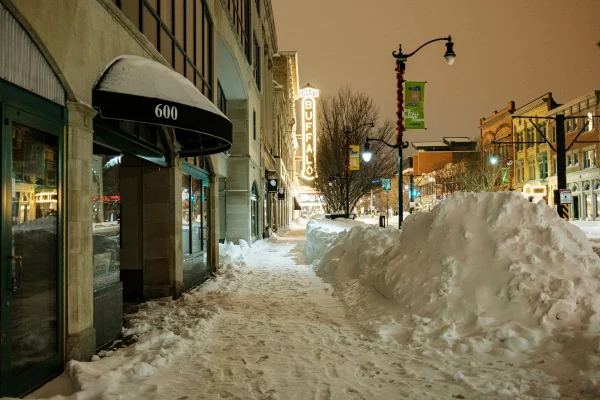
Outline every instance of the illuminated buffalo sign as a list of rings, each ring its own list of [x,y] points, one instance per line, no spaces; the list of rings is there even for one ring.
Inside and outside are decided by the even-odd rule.
[[[308,86],[300,90],[299,96],[302,98],[302,119],[303,123],[302,146],[302,170],[301,175],[304,180],[314,180],[316,176],[316,129],[317,125],[316,114],[316,100],[319,96],[319,89]]]

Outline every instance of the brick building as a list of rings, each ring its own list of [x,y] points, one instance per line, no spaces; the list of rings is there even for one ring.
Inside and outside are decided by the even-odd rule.
[[[551,93],[547,93],[514,110],[513,117],[533,117],[531,118],[513,118],[513,132],[515,145],[513,150],[514,170],[514,190],[521,191],[527,197],[532,197],[535,201],[548,200],[549,153],[550,149],[540,133],[547,137],[548,128],[546,119],[536,118],[547,116],[550,111],[557,107]]]
[[[570,219],[577,220],[595,220],[600,219],[600,171],[597,158],[600,138],[598,125],[600,121],[596,118],[600,111],[600,91],[593,91],[569,102],[550,111],[547,115],[553,117],[559,114],[563,114],[567,117],[581,117],[576,119],[565,119],[567,182],[568,188],[572,190],[572,202],[570,208]],[[549,150],[552,158],[552,164],[551,175],[548,180],[550,185],[549,196],[549,203],[554,204],[553,191],[557,186],[557,180],[556,173],[557,169],[556,154],[553,150]],[[548,120],[552,133],[549,138],[555,147],[556,139],[556,129],[554,120]]]
[[[412,158],[407,168],[403,169],[404,199],[404,207],[407,212],[410,208],[410,183],[412,178],[414,194],[413,199],[415,211],[429,210],[438,202],[444,198],[446,194],[458,190],[458,188],[453,180],[450,166],[472,159],[476,156],[476,142],[469,138],[457,137],[444,137],[442,141],[413,142],[412,146],[417,152]]]
[[[514,101],[510,101],[506,107],[499,111],[494,111],[491,116],[485,118],[481,118],[479,122],[482,158],[483,162],[495,163],[501,168],[508,168],[510,175],[510,182],[509,189],[512,189],[514,177],[514,163],[513,154],[514,150],[513,141],[513,130],[512,115],[515,110],[515,105]]]

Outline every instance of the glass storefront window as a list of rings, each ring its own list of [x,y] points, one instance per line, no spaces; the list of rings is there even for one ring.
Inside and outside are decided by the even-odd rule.
[[[56,355],[58,350],[57,336],[58,322],[57,308],[58,264],[58,137],[19,123],[13,122],[12,143],[12,207],[7,209],[12,209],[12,271],[2,271],[11,275],[12,297],[10,320],[10,372],[13,377],[33,368]]]
[[[203,220],[205,220],[204,213],[204,194],[201,180],[192,177],[192,186],[191,209],[193,218],[192,219],[192,233],[191,237],[192,247],[192,252],[195,253],[204,250],[203,241]]]
[[[121,155],[111,150],[96,146],[92,160],[92,203],[93,235],[93,264],[94,276],[93,280],[94,290],[120,281],[121,214],[120,173]]]
[[[190,185],[190,175],[183,174],[182,177],[182,239],[183,255],[191,254],[190,226],[190,192],[191,194]]]
[[[572,199],[571,211],[572,219],[574,220],[578,220],[580,219],[579,212],[579,196],[573,196]]]
[[[187,291],[205,279],[210,273],[207,254],[208,250],[208,244],[207,240],[208,236],[209,210],[210,208],[207,183],[203,180],[187,174],[182,174],[182,233],[183,263],[183,274],[184,286]]]
[[[588,194],[589,195],[585,195],[586,203],[586,216],[591,220],[593,217],[592,198],[592,196]]]

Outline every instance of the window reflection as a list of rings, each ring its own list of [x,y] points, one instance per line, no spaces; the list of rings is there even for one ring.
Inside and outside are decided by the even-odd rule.
[[[203,180],[186,174],[182,174],[182,248],[184,257],[183,264],[183,276],[185,289],[189,289],[206,278],[210,273],[207,261],[207,252],[208,248],[207,243],[208,210],[209,205],[208,200],[208,188]]]
[[[18,123],[13,122],[12,157],[12,252],[13,259],[11,275],[12,296],[10,333],[11,337],[10,364],[12,376],[17,375],[45,361],[58,353],[57,330],[58,239],[58,138],[54,136]]]
[[[120,281],[120,264],[121,214],[120,175],[121,155],[113,151],[99,146],[95,146],[92,162],[92,208],[93,230],[93,250],[94,290]]]

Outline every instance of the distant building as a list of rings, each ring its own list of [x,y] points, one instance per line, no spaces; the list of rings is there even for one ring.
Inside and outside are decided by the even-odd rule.
[[[514,110],[513,117],[532,117],[530,118],[513,118],[513,134],[515,144],[513,152],[514,166],[514,189],[523,193],[526,197],[531,198],[535,201],[543,200],[548,201],[549,153],[549,146],[542,137],[547,137],[548,123],[546,119],[536,118],[547,116],[550,111],[557,107],[551,93],[547,93]]]
[[[413,142],[412,147],[418,151],[405,166],[403,170],[404,200],[405,211],[409,211],[411,207],[410,184],[412,178],[413,193],[412,198],[414,205],[414,211],[429,210],[438,202],[444,199],[447,194],[460,189],[452,178],[452,173],[444,174],[443,170],[450,171],[449,166],[473,159],[477,156],[477,142],[465,137],[445,137],[440,141],[433,141]]]
[[[485,118],[481,118],[479,122],[482,158],[483,163],[495,164],[501,168],[508,168],[510,179],[509,190],[512,190],[514,181],[514,161],[513,128],[512,115],[515,110],[515,105],[514,101],[510,101],[506,107],[499,111],[494,111],[491,116]]]
[[[593,91],[585,95],[571,101],[550,111],[547,115],[553,117],[561,113],[567,117],[580,117],[576,119],[567,118],[565,122],[566,150],[567,182],[568,188],[572,190],[572,202],[570,208],[570,220],[600,220],[600,170],[598,166],[598,155],[600,135],[598,125],[600,121],[597,117],[600,113],[600,91]],[[552,172],[549,178],[549,203],[554,205],[553,190],[557,188],[557,180],[556,173],[557,169],[556,152],[549,150],[552,157]],[[555,147],[556,137],[556,128],[554,120],[550,120],[551,134],[549,139]]]

